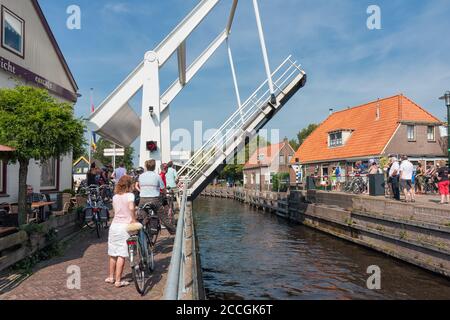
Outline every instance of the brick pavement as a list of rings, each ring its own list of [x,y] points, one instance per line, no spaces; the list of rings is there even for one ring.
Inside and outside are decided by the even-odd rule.
[[[62,257],[57,257],[38,265],[31,276],[10,291],[0,295],[0,300],[155,300],[162,299],[172,252],[173,239],[164,229],[159,241],[155,258],[156,269],[148,283],[148,292],[143,298],[138,294],[131,279],[131,271],[129,265],[125,266],[124,278],[132,283],[129,287],[117,289],[113,285],[107,284],[104,281],[108,275],[107,234],[100,241],[92,231],[87,230],[71,240]],[[69,277],[67,270],[71,266],[79,266],[81,271],[81,290],[69,290],[66,284]]]

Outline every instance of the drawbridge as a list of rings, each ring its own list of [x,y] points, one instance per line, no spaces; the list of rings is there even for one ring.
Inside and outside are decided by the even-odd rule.
[[[165,300],[185,299],[191,293],[199,290],[196,284],[199,280],[196,270],[200,268],[196,263],[196,239],[192,215],[188,203],[196,198],[202,191],[220,172],[229,161],[233,161],[240,151],[282,108],[306,83],[307,77],[300,65],[292,56],[287,57],[274,71],[270,66],[258,4],[258,0],[252,0],[254,9],[266,75],[266,79],[246,101],[241,100],[229,39],[239,0],[230,0],[231,8],[226,27],[208,47],[188,67],[186,56],[188,38],[217,5],[221,0],[201,0],[182,22],[152,51],[145,53],[144,59],[131,73],[103,102],[91,116],[89,122],[90,129],[107,140],[122,146],[129,146],[140,137],[140,166],[150,159],[155,159],[158,165],[171,160],[170,104],[203,67],[206,63],[222,45],[226,43],[238,107],[235,113],[225,121],[221,128],[196,152],[178,173],[182,182],[180,210],[175,241],[165,291]],[[176,54],[178,59],[178,77],[166,91],[162,93],[160,85],[160,71],[170,58]],[[142,89],[142,106],[140,116],[130,107],[130,101],[137,93]]]
[[[223,125],[192,157],[179,172],[179,176],[187,185],[187,194],[191,200],[195,199],[202,191],[217,175],[227,162],[232,159],[274,116],[306,82],[306,75],[299,63],[289,56],[275,69],[271,71],[261,19],[257,0],[253,0],[257,26],[267,78],[246,101],[242,102],[240,95],[231,48],[229,40],[239,0],[230,1],[231,9],[226,27],[188,67],[186,56],[188,38],[218,4],[221,0],[202,0],[174,30],[153,50],[146,53],[143,60],[119,86],[108,96],[91,116],[89,122],[90,129],[109,141],[122,146],[129,146],[140,137],[140,163],[142,167],[147,160],[155,159],[158,164],[171,161],[170,104],[203,67],[206,63],[222,45],[226,43],[238,106],[235,112]],[[166,91],[161,93],[160,82],[160,71],[175,53],[178,59],[178,77]],[[130,105],[130,101],[137,93],[142,89],[142,106],[140,115],[136,113]]]

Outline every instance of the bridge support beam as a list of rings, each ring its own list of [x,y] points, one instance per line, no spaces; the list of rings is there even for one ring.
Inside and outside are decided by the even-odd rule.
[[[158,54],[151,50],[145,54],[143,70],[144,72],[142,102],[141,132],[140,151],[140,166],[144,167],[147,160],[154,159],[157,163],[157,168],[160,167],[162,159],[162,147],[164,146],[162,143],[161,116],[160,91],[159,70]],[[147,141],[152,141],[156,142],[158,146],[158,150],[154,152],[147,151]]]

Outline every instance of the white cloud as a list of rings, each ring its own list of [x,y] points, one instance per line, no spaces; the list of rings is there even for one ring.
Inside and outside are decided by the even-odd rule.
[[[104,6],[104,10],[107,11],[111,11],[115,13],[126,13],[130,12],[130,9],[127,3],[123,3],[109,3]]]

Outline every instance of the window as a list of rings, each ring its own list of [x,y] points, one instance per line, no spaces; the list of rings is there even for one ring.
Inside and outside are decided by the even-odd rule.
[[[280,164],[281,165],[285,165],[286,164],[285,160],[285,156],[284,155],[280,155],[279,165]]]
[[[0,194],[2,194],[6,193],[6,165],[3,160],[0,160]]]
[[[23,58],[24,56],[24,34],[25,24],[24,20],[19,17],[5,7],[2,7],[2,47],[16,54]]]
[[[415,126],[413,125],[408,125],[407,128],[407,133],[408,141],[416,141]]]
[[[343,144],[343,137],[342,132],[334,132],[336,133],[331,133],[329,136],[329,146],[331,147],[335,147],[342,146]]]
[[[435,127],[433,126],[428,126],[427,129],[427,138],[429,142],[433,142],[437,141],[435,139]]]
[[[56,161],[58,160],[53,158],[48,160],[41,163],[42,170],[41,173],[41,188],[47,190],[54,190],[58,189],[58,184],[57,186],[58,180],[58,165],[59,161]]]

